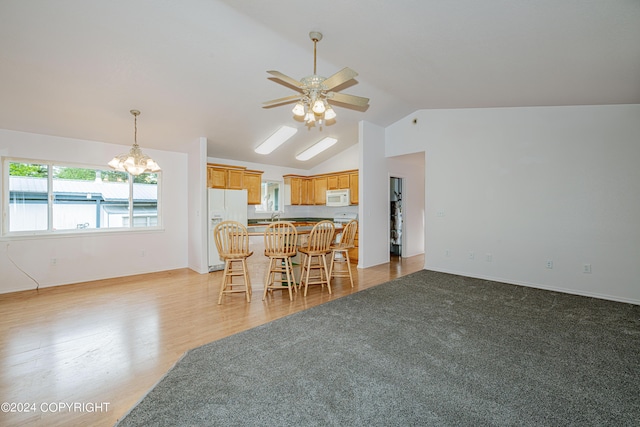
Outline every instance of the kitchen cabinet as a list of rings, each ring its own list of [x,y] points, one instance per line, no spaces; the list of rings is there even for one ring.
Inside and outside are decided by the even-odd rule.
[[[341,174],[339,175],[338,176],[338,189],[343,189],[350,188],[350,175],[348,174]]]
[[[246,170],[245,169],[243,179],[243,187],[247,190],[248,198],[248,205],[257,205],[261,204],[262,200],[261,199],[262,171]]]
[[[313,205],[325,205],[326,203],[327,179],[327,177],[316,177],[312,179],[313,187]]]
[[[207,166],[207,187],[212,188],[227,189],[227,170],[225,169],[211,166]]]
[[[330,190],[338,189],[338,177],[337,175],[333,175],[328,177],[327,178],[327,189]]]
[[[238,166],[208,163],[207,166],[207,188],[230,189],[237,189],[235,190],[248,189],[249,204],[260,204],[261,190],[261,183],[262,171],[248,170],[242,166]],[[245,183],[245,178],[248,181]]]
[[[358,236],[359,238],[359,229],[356,233],[354,241],[354,248],[353,248],[348,251],[349,253],[349,258],[351,262],[355,262],[357,265],[358,259],[358,255],[359,241]]]
[[[300,205],[304,204],[302,197],[302,186],[303,178],[298,176],[293,176],[289,175],[283,177],[285,185],[285,205]]]
[[[358,170],[348,170],[344,171],[309,176],[293,175],[284,175],[285,187],[285,205],[326,205],[326,194],[327,190],[343,189],[350,189],[350,204],[358,204]]]
[[[350,200],[351,205],[357,205],[359,202],[359,175],[357,171],[349,173],[349,178]]]
[[[301,182],[301,205],[313,205],[314,195],[314,188],[311,179],[307,178],[303,178]]]
[[[349,188],[350,175],[346,173],[340,173],[327,176],[327,190],[344,189]]]
[[[230,169],[228,170],[227,187],[229,189],[242,189],[245,187],[243,186],[244,170]]]

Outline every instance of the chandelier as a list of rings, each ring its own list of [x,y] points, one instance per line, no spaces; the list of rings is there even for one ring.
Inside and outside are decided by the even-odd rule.
[[[135,176],[139,175],[143,173],[156,172],[160,171],[161,169],[157,163],[145,154],[143,154],[137,142],[137,116],[140,115],[140,111],[136,110],[130,110],[130,112],[134,117],[134,143],[129,152],[114,157],[108,164],[111,167],[116,170],[129,173]]]

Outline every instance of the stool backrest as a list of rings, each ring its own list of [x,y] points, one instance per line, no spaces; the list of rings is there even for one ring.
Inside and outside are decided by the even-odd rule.
[[[358,228],[358,224],[357,220],[350,220],[345,226],[342,233],[340,240],[339,246],[343,248],[353,248],[355,243],[355,238]]]
[[[311,252],[326,252],[330,251],[330,247],[334,237],[335,230],[335,226],[333,222],[326,220],[317,223],[313,228],[309,236],[306,249]]]
[[[232,257],[235,255],[241,255],[249,253],[249,236],[246,228],[242,223],[235,221],[222,221],[213,229],[215,243],[221,257]]]
[[[280,255],[289,256],[295,256],[297,252],[297,241],[298,235],[296,227],[291,222],[285,221],[277,221],[268,225],[264,233],[265,253],[266,256]]]

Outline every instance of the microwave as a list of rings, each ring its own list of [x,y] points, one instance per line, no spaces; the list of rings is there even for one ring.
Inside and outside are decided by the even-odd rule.
[[[350,189],[342,189],[338,190],[326,190],[326,206],[331,206],[335,207],[348,206],[350,205]]]

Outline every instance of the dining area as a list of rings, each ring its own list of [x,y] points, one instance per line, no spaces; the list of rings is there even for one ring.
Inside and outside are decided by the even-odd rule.
[[[355,219],[340,221],[321,220],[315,223],[278,220],[246,226],[236,221],[223,221],[216,226],[213,231],[215,243],[221,260],[224,264],[218,296],[218,304],[237,298],[244,298],[247,303],[251,303],[254,289],[261,291],[263,302],[282,295],[292,301],[299,295],[304,298],[311,292],[325,292],[331,295],[333,285],[349,286],[353,288],[353,275],[349,251],[354,250],[359,221]]]

